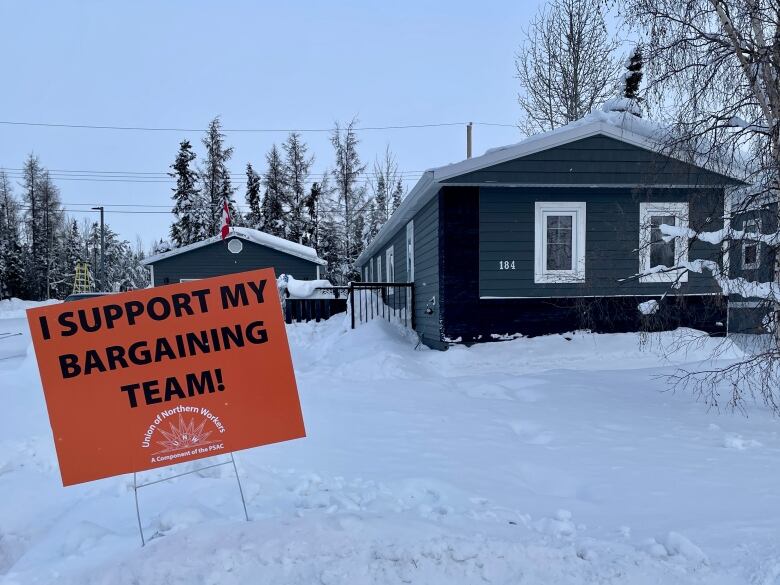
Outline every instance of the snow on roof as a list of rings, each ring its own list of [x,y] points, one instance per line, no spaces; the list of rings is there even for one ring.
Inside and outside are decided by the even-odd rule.
[[[320,265],[327,265],[326,261],[318,257],[316,252],[313,248],[272,235],[255,229],[244,227],[231,227],[229,237],[235,237],[263,246],[277,250],[287,254],[305,259]],[[147,265],[218,242],[222,239],[219,234],[207,239],[146,258],[141,263]]]
[[[675,158],[663,146],[669,132],[659,125],[625,111],[615,111],[616,107],[624,104],[612,100],[605,105],[604,111],[595,111],[580,119],[553,130],[534,135],[517,143],[487,150],[483,155],[427,170],[396,211],[384,225],[357,260],[361,264],[374,254],[401,225],[411,219],[437,192],[442,182],[465,174],[592,136],[603,135]],[[728,175],[713,171],[729,178],[740,180],[735,173]]]

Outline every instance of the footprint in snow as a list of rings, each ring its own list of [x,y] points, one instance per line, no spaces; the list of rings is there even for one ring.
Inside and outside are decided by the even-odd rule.
[[[546,445],[553,441],[554,434],[535,423],[528,421],[512,421],[509,424],[515,434],[523,440],[526,444],[537,445]]]

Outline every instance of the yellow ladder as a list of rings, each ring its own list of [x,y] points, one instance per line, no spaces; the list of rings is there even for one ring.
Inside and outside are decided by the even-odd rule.
[[[92,280],[89,273],[88,264],[85,262],[77,262],[76,266],[73,289],[73,294],[92,292],[94,289]]]

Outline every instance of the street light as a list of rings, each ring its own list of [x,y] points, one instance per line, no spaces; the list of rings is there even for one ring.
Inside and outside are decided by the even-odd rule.
[[[100,220],[101,240],[100,245],[101,249],[100,260],[100,282],[102,287],[105,288],[105,239],[104,216],[104,206],[97,206],[92,208],[92,210],[100,211]]]

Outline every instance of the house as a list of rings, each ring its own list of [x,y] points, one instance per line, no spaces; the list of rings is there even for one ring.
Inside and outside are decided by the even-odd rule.
[[[778,202],[776,194],[766,193],[755,195],[751,189],[741,189],[729,194],[727,201],[727,215],[730,219],[731,230],[766,234],[775,233],[778,229]],[[728,273],[730,278],[743,278],[747,281],[755,283],[770,283],[774,281],[775,265],[775,252],[771,247],[761,242],[750,240],[732,241],[728,250]],[[741,294],[733,290],[729,296],[728,319],[728,333],[733,334],[767,334],[766,321],[772,308],[770,302],[750,295],[750,290],[743,290]]]
[[[290,275],[299,280],[311,280],[320,278],[320,268],[326,266],[326,262],[318,257],[316,251],[312,248],[250,228],[240,227],[231,227],[229,236],[223,241],[219,235],[188,245],[146,258],[142,263],[150,268],[152,285],[157,286],[268,267],[274,267],[277,276],[284,274]]]
[[[483,155],[427,171],[358,259],[363,280],[414,282],[414,326],[424,344],[441,349],[451,342],[483,341],[516,334],[535,335],[587,328],[596,331],[636,331],[644,321],[656,328],[687,326],[725,334],[726,302],[710,275],[662,270],[686,258],[721,259],[720,247],[696,241],[689,247],[684,237],[665,242],[658,227],[663,224],[711,230],[722,226],[725,191],[744,184],[737,179],[665,154],[655,138],[658,129],[628,112],[595,112],[578,121],[507,147],[490,150]],[[644,316],[636,309],[640,302],[660,298],[674,287],[674,295],[665,298],[657,315]]]

